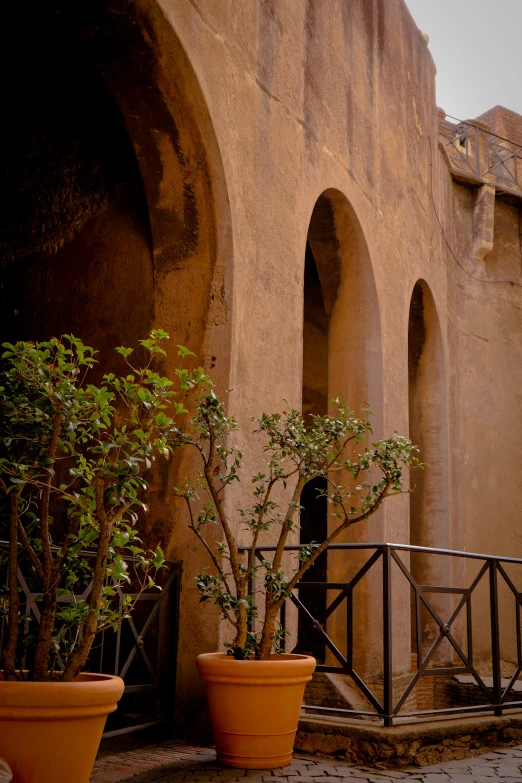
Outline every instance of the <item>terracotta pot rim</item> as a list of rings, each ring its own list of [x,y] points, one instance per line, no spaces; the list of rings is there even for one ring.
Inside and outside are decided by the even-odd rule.
[[[222,652],[200,653],[196,658],[197,661],[205,662],[205,661],[218,663],[221,662],[228,664],[245,666],[249,666],[297,665],[310,664],[312,661],[316,666],[316,659],[312,656],[294,653],[272,654],[269,660],[261,660],[251,659],[237,660],[232,656]]]
[[[115,710],[124,689],[124,682],[118,676],[83,673],[76,682],[65,683],[53,682],[0,681],[0,755],[11,767],[15,781],[29,783],[71,783],[71,775],[76,783],[88,783],[90,778],[107,716]]]
[[[80,673],[76,680],[71,682],[51,682],[7,681],[0,679],[0,710],[7,708],[25,708],[29,707],[50,709],[64,705],[71,707],[78,707],[99,705],[115,703],[120,697],[125,687],[122,679],[115,675],[110,675],[91,673]]]
[[[45,686],[54,688],[58,686],[74,686],[75,688],[90,687],[95,682],[107,682],[122,679],[117,675],[87,672],[81,672],[76,679],[68,682],[64,682],[57,680],[46,681],[48,682],[23,680],[5,681],[3,678],[3,673],[0,669],[0,686],[3,688],[10,685],[39,686]]]
[[[196,659],[196,665],[200,675],[207,682],[211,680],[231,683],[248,682],[252,685],[264,685],[275,684],[280,685],[308,681],[316,667],[316,659],[311,656],[295,654],[274,655],[270,660],[236,660],[231,656],[221,652],[199,654]]]

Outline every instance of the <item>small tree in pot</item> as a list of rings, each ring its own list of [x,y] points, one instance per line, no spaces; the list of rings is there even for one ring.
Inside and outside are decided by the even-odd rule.
[[[158,329],[140,344],[146,362],[136,367],[131,363],[132,348],[117,348],[129,366],[126,376],[104,375],[100,387],[88,382],[88,375],[95,363],[95,351],[72,336],[36,343],[5,344],[0,379],[0,538],[8,539],[8,583],[0,597],[5,626],[1,689],[4,706],[12,696],[15,706],[30,687],[46,707],[59,693],[74,695],[93,683],[79,682],[97,632],[118,623],[133,609],[130,597],[122,606],[114,606],[115,587],[131,580],[128,563],[134,563],[133,588],[135,592],[154,586],[154,575],[164,562],[161,547],[147,554],[142,547],[136,528],[137,510],[147,510],[142,498],[147,486],[146,472],[157,456],[169,456],[168,436],[174,424],[172,416],[185,410],[174,398],[173,382],[153,371],[153,361],[164,354],[160,344],[167,334]],[[0,754],[9,760],[20,748],[23,758],[13,761],[15,774],[38,783],[32,772],[25,774],[23,764],[35,764],[45,780],[69,780],[71,769],[50,769],[42,759],[30,760],[33,751],[53,755],[53,742],[29,714],[27,723],[18,714],[9,726],[10,711],[0,713]],[[40,616],[38,628],[27,636],[20,633],[21,624],[29,619],[22,611],[17,570],[23,561],[25,578],[33,584]],[[102,692],[96,731],[101,735],[106,714],[115,707],[124,685],[117,677],[112,685],[99,677],[92,681]],[[63,727],[57,741],[76,757],[75,781],[88,780],[94,757],[82,764],[80,751],[68,745],[87,728],[68,722],[66,730],[75,733],[68,742]],[[75,600],[76,587],[88,588],[85,600]],[[27,735],[17,743],[17,732],[37,732],[33,743]],[[28,671],[20,671],[23,656],[29,661]],[[87,702],[93,710],[97,697],[88,695]],[[54,673],[56,661],[64,662],[62,670]],[[111,686],[114,692],[111,698],[106,695]],[[52,697],[44,688],[53,688]]]
[[[255,417],[254,436],[260,437],[265,456],[259,471],[246,479],[253,490],[250,504],[227,513],[234,506],[230,494],[225,503],[224,490],[232,494],[235,485],[243,480],[242,452],[231,442],[237,426],[206,380],[189,429],[174,428],[171,446],[192,448],[199,454],[200,470],[196,481],[186,481],[175,489],[186,501],[191,528],[207,551],[215,568],[196,575],[202,601],[214,600],[222,617],[233,627],[234,639],[228,646],[229,657],[213,653],[198,657],[198,667],[206,682],[219,759],[233,766],[276,767],[290,762],[292,743],[305,682],[309,679],[316,663],[296,661],[296,656],[281,656],[283,631],[277,621],[279,611],[299,581],[328,546],[351,526],[364,522],[377,511],[388,497],[402,493],[405,475],[420,465],[411,441],[399,435],[366,445],[357,452],[357,446],[372,435],[367,408],[363,417],[356,416],[340,399],[335,400],[336,412],[334,416],[313,416],[308,423],[297,410]],[[323,493],[331,510],[332,528],[326,540],[301,547],[292,567],[284,559],[285,547],[299,528],[300,496],[307,483],[321,476],[326,484]],[[280,689],[275,695],[266,685],[262,690],[269,706],[261,708],[259,687],[253,695],[248,689],[249,677],[261,684],[261,672],[274,679],[275,669],[266,669],[266,663],[280,667],[286,660],[293,685],[293,718],[275,732],[273,704],[282,698]],[[249,587],[254,581],[261,584],[263,607],[260,633],[248,630],[259,609]],[[256,546],[266,538],[276,545],[272,561],[257,562]],[[240,705],[255,702],[254,726],[245,727],[246,715]],[[224,538],[213,548],[206,534],[217,525]],[[233,692],[243,674],[248,682],[243,693]],[[238,536],[247,533],[248,549],[239,545]],[[261,744],[252,741],[256,724],[261,735]],[[228,676],[231,690],[224,689]],[[295,691],[295,676],[301,679]],[[256,672],[256,664],[264,665]]]

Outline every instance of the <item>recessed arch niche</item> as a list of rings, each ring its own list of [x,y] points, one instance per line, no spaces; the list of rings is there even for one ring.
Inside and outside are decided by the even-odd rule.
[[[424,471],[416,471],[412,478],[414,488],[410,495],[410,544],[417,546],[440,548],[451,548],[450,514],[447,389],[442,335],[434,298],[426,281],[420,280],[414,285],[409,309],[408,342],[409,436],[419,450],[418,457],[428,465]],[[450,558],[419,553],[411,553],[411,571],[418,584],[449,586],[451,577],[451,565]],[[438,628],[429,612],[423,609],[417,618],[412,605],[412,630],[420,623],[422,647],[425,653],[438,633]],[[447,596],[429,592],[428,599],[444,620],[448,614],[451,603]],[[450,653],[448,644],[443,643],[438,652],[439,659]]]
[[[328,189],[321,194],[314,205],[307,234],[304,269],[303,322],[303,415],[334,413],[333,399],[339,396],[356,412],[369,403],[374,413],[373,427],[377,437],[382,423],[382,351],[380,317],[376,285],[368,248],[361,225],[348,199],[337,189]],[[360,671],[372,669],[372,637],[374,624],[370,620],[370,606],[376,598],[374,592],[377,587],[368,579],[360,584],[358,600],[353,620],[365,638],[364,644],[354,652]],[[301,542],[320,539],[333,523],[328,517],[326,503],[317,496],[317,489],[302,495]],[[365,558],[352,551],[349,558],[331,550],[314,575],[316,581],[347,581]],[[342,648],[346,634],[346,612],[341,619],[338,612],[327,621],[327,630]],[[369,525],[352,529],[343,536],[342,541],[370,540],[373,533],[371,526],[377,527],[383,523],[377,520]],[[323,590],[314,591],[314,610],[320,615],[325,606]],[[300,647],[311,647],[310,634],[301,626],[299,636]],[[314,651],[325,655],[324,648]]]
[[[229,370],[229,275],[224,260],[231,256],[228,201],[219,151],[208,109],[190,60],[172,26],[155,0],[31,1],[3,8],[2,86],[4,115],[2,125],[0,204],[0,327],[2,339],[39,339],[72,332],[100,350],[100,366],[104,371],[116,345],[133,344],[153,326],[165,328],[171,335],[163,370],[173,375],[178,363],[176,343],[188,345],[203,363],[214,364],[213,378],[226,389]],[[172,460],[155,475],[147,500],[151,510],[143,522],[146,544],[161,540],[171,559],[184,558],[187,576],[180,625],[178,689],[191,704],[191,713],[203,706],[203,692],[192,663],[195,653],[218,645],[220,630],[218,618],[208,614],[204,625],[193,625],[199,599],[192,575],[205,564],[173,502],[171,487],[176,484],[179,462]]]
[[[189,344],[200,353],[203,347],[219,239],[225,252],[228,229],[228,206],[217,143],[202,93],[185,51],[157,3],[151,0],[68,3],[64,0],[30,1],[28,5],[12,4],[3,14],[7,45],[3,46],[3,88],[7,120],[3,122],[0,252],[2,279],[2,332],[10,337],[43,336],[69,330],[97,343],[103,353],[124,341],[135,339],[154,324],[167,328],[175,342]]]

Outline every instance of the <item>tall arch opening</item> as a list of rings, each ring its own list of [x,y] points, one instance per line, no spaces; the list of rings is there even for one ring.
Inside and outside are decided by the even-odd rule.
[[[216,139],[200,88],[183,49],[156,2],[113,0],[103,3],[69,3],[64,0],[29,1],[29,5],[12,4],[4,13],[6,39],[1,53],[6,115],[2,128],[0,211],[0,263],[3,280],[1,326],[7,337],[40,336],[75,330],[82,338],[98,343],[103,355],[114,346],[141,336],[154,324],[167,328],[175,342],[187,344],[200,355],[202,349],[212,352],[204,333],[213,307],[210,296],[216,270],[218,230],[222,232],[221,245],[227,247],[228,207]],[[219,193],[220,217],[217,221],[215,195]],[[215,368],[219,374],[226,357]]]
[[[328,318],[325,307],[323,291],[314,255],[309,241],[307,240],[305,254],[303,312],[303,358],[302,411],[306,422],[310,422],[315,415],[323,416],[328,414]],[[318,477],[307,484],[301,494],[300,543],[320,542],[326,538],[328,531],[327,500],[320,492],[326,489],[326,480]],[[319,661],[324,661],[325,651],[324,641],[307,618],[301,616],[298,631],[298,649],[312,655]],[[325,621],[326,597],[324,590],[309,589],[302,598],[310,613],[322,625]],[[324,583],[327,579],[327,553],[324,553],[307,573],[307,581]]]
[[[369,253],[361,226],[351,205],[340,191],[333,189],[323,192],[314,206],[308,230],[304,269],[303,342],[303,415],[335,413],[334,398],[341,397],[354,411],[360,411],[369,401],[374,412],[374,430],[377,438],[382,424],[382,350],[378,300]],[[354,659],[361,672],[374,668],[372,645],[374,623],[371,619],[371,604],[377,600],[372,580],[363,580],[358,587],[359,595],[353,620],[365,640],[354,652]],[[301,542],[319,541],[335,523],[328,516],[327,504],[319,494],[322,486],[309,486],[301,499]],[[310,589],[309,595],[302,594],[305,603],[342,650],[346,640],[346,611],[342,617],[337,612],[326,619],[326,607],[336,595],[321,589]],[[349,559],[342,553],[331,550],[307,581],[348,581],[362,563],[364,556],[351,551]],[[305,621],[300,620],[299,645],[320,658],[325,658],[324,642],[310,628]],[[379,519],[361,528],[347,531],[341,541],[370,541],[383,521]]]
[[[447,400],[443,345],[434,299],[426,283],[420,280],[414,287],[410,304],[408,337],[409,436],[419,449],[419,458],[427,464],[426,471],[416,471],[414,489],[410,496],[410,543],[416,546],[440,548],[451,548],[450,525]],[[419,585],[448,586],[450,582],[450,559],[421,553],[411,553],[411,572]],[[420,640],[424,651],[432,643],[439,630],[430,614],[423,608],[417,617],[412,604],[412,648],[415,648],[415,630],[419,624]],[[449,602],[447,596],[433,593],[426,596],[443,618],[448,614]],[[439,659],[450,652],[443,644],[438,655]]]
[[[226,262],[231,257],[229,207],[219,149],[205,100],[188,55],[169,20],[155,0],[108,0],[98,3],[71,3],[66,0],[32,0],[3,9],[4,39],[1,53],[4,118],[0,154],[0,332],[2,339],[41,339],[71,332],[100,350],[100,370],[125,371],[113,348],[133,344],[153,327],[161,327],[171,334],[162,370],[172,376],[178,364],[176,344],[186,344],[212,371],[219,388],[227,388],[230,352],[228,310],[230,279]],[[159,467],[148,493],[149,514],[141,521],[146,545],[161,542],[170,560],[183,559],[189,575],[204,566],[204,553],[195,550],[171,491],[179,474],[190,469],[175,459]],[[194,654],[218,646],[220,635],[219,618],[209,614],[206,624],[195,628],[192,618],[200,600],[196,586],[188,575],[183,586],[177,687],[194,709],[204,711],[204,692],[192,665]]]

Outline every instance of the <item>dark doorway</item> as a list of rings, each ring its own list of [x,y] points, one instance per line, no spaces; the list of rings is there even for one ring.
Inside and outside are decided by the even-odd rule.
[[[319,493],[326,488],[326,480],[320,477],[313,480],[306,485],[301,495],[301,520],[300,543],[320,542],[327,536],[327,499]],[[314,656],[318,662],[324,663],[325,657],[325,646],[324,639],[312,621],[301,612],[298,628],[298,641],[296,650]],[[324,626],[326,605],[326,589],[309,587],[301,589],[299,597],[316,622]],[[327,553],[325,552],[317,560],[305,575],[305,582],[325,583],[327,579]]]

